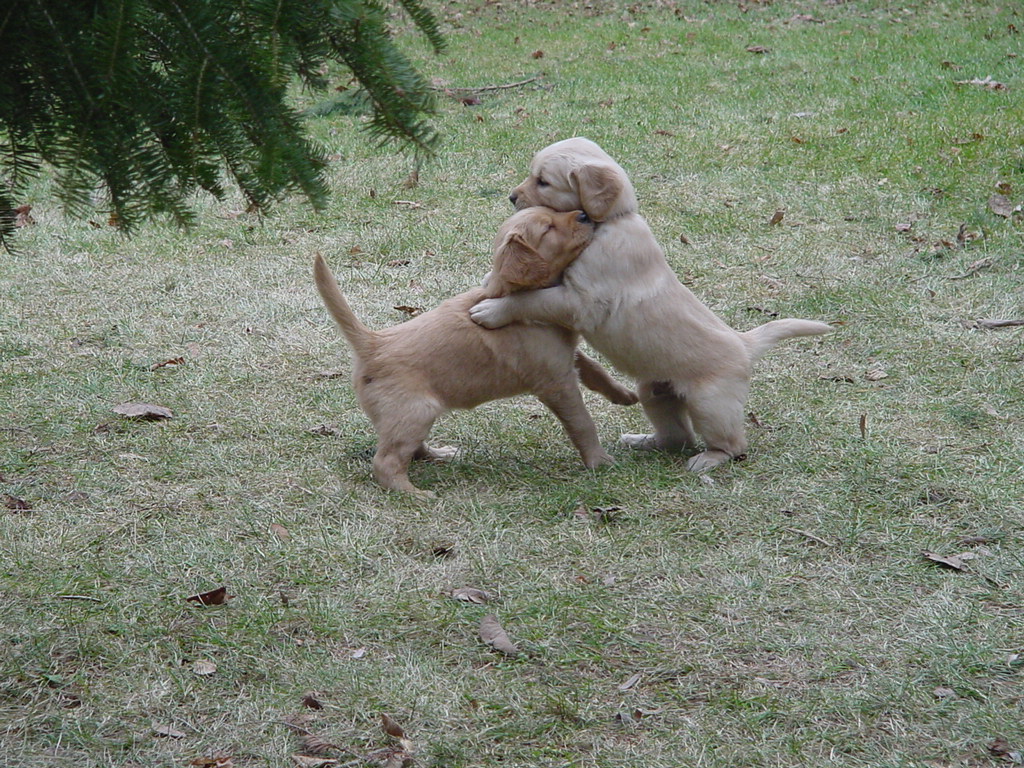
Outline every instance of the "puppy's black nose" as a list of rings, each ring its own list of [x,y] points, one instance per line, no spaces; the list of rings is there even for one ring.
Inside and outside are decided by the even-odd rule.
[[[581,223],[586,223],[590,221],[590,220],[586,213],[581,211],[577,216],[576,220]]]
[[[512,204],[515,205],[518,199],[518,195],[514,192],[509,195],[509,199]]]

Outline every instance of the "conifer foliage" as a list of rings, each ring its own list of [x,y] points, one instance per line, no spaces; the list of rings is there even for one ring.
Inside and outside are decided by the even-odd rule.
[[[153,215],[167,215],[184,224],[195,218],[188,198],[199,189],[221,197],[228,182],[237,185],[254,209],[264,210],[284,193],[299,192],[317,207],[325,202],[324,153],[308,138],[298,112],[288,103],[287,90],[297,79],[309,89],[326,88],[325,63],[340,62],[360,84],[371,114],[367,127],[378,140],[397,139],[427,151],[437,138],[427,119],[434,107],[429,85],[396,47],[388,15],[399,6],[438,53],[444,46],[435,17],[419,0],[396,0],[394,9],[383,0],[27,0],[0,7],[0,243],[12,233],[15,204],[27,181],[43,167],[53,168],[61,202],[74,213],[91,207],[98,190],[115,221],[124,228]]]

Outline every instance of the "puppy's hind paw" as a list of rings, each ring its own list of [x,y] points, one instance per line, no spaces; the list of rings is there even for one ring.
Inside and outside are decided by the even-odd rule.
[[[716,467],[733,459],[734,457],[724,451],[716,450],[708,450],[697,454],[690,458],[687,463],[687,467],[691,472],[700,473],[706,472]],[[741,461],[746,455],[741,455],[734,458]]]
[[[624,433],[619,437],[619,444],[636,450],[651,451],[658,450],[655,435],[651,434]]]
[[[435,447],[424,445],[418,450],[415,456],[416,459],[436,462],[446,462],[451,461],[457,456],[460,451],[459,447],[451,446],[439,446]]]

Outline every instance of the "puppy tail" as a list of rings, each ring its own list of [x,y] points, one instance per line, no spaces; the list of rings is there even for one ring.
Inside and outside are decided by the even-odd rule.
[[[314,276],[316,286],[327,309],[356,353],[364,355],[370,351],[374,333],[356,317],[339,288],[336,280],[321,254],[317,253],[314,260]]]
[[[824,334],[833,330],[832,326],[822,322],[799,319],[782,319],[771,321],[753,329],[739,334],[746,346],[753,362],[757,361],[765,353],[779,342],[789,338]]]

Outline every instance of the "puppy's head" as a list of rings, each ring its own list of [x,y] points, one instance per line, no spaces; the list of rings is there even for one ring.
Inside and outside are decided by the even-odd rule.
[[[582,209],[594,222],[602,222],[619,215],[637,212],[637,203],[633,186],[622,168],[595,143],[585,138],[573,138],[555,143],[541,150],[534,156],[528,177],[510,193],[510,199],[518,210],[533,206],[545,206],[560,211]]]
[[[565,268],[581,253],[593,238],[594,224],[582,210],[558,212],[546,207],[530,207],[518,212],[504,222],[494,241],[492,267],[486,287],[490,295],[497,297],[516,291],[547,287],[556,284]]]

